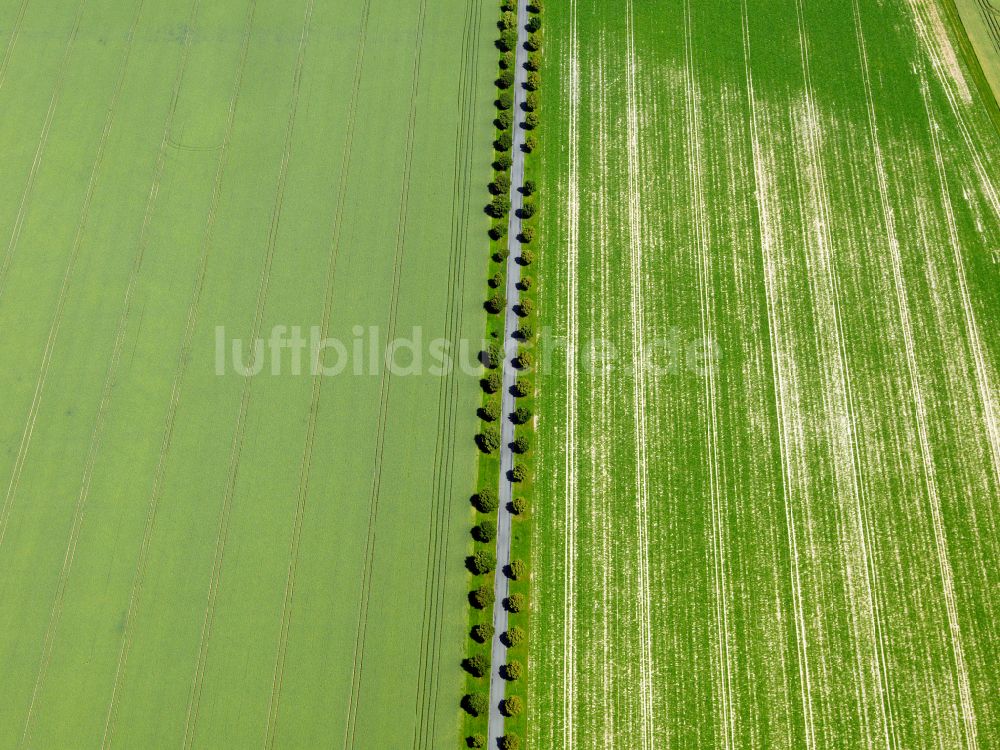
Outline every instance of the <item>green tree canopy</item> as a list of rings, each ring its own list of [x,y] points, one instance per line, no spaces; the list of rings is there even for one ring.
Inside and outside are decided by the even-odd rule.
[[[489,700],[486,693],[478,693],[467,694],[463,699],[462,704],[464,709],[472,716],[479,716],[486,713],[489,708]]]
[[[523,712],[523,702],[519,695],[513,695],[504,699],[501,703],[501,710],[507,717],[513,717],[518,715]]]

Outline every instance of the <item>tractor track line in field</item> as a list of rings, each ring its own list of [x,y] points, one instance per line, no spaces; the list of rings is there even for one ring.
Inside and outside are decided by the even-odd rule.
[[[198,654],[184,721],[184,747],[189,749],[195,742],[201,706],[201,697],[215,617],[215,608],[222,579],[222,570],[229,533],[229,525],[241,460],[252,378],[247,378],[233,439],[233,451],[230,457],[230,469],[220,514],[207,601],[198,642]],[[293,103],[286,132],[285,155],[278,183],[283,186],[286,173],[298,96],[297,86],[304,59],[312,8],[307,8],[293,88]],[[243,68],[248,52],[256,8],[256,0],[249,7],[241,57],[239,80],[243,75]],[[269,239],[269,252],[273,252],[277,240],[278,224],[282,200],[279,196]],[[263,299],[258,304],[252,340],[256,339],[263,321]],[[226,144],[233,124],[231,119],[227,129]],[[221,187],[221,170],[215,191]],[[284,186],[278,188],[278,195],[283,196]],[[213,199],[213,204],[218,202],[217,194]],[[254,355],[251,355],[251,370]]]
[[[564,549],[564,607],[562,676],[563,682],[563,745],[568,750],[576,747],[575,739],[574,712],[576,704],[576,646],[575,642],[576,576],[576,508],[579,501],[577,443],[577,354],[579,331],[577,276],[578,271],[580,206],[579,159],[580,74],[577,0],[570,0],[571,31],[569,61],[569,173],[567,207],[568,236],[567,241],[567,293],[566,322],[567,328],[565,438],[566,442],[564,511],[566,522],[566,537]]]
[[[918,7],[922,9],[922,23],[927,33],[923,40],[933,52],[934,56],[942,62],[942,66],[936,70],[944,87],[954,87],[967,108],[972,106],[974,102],[965,74],[949,35],[948,29],[942,16],[939,0],[906,0],[915,17],[918,13]]]
[[[271,747],[275,743],[289,632],[293,605],[294,577],[306,501],[308,497],[316,430],[321,399],[323,375],[317,371],[313,376],[309,416],[299,475],[297,503],[289,554],[289,563],[271,692],[269,697],[268,720],[265,732],[265,745]],[[343,220],[347,199],[357,118],[357,107],[364,68],[371,0],[365,0],[361,13],[361,24],[349,107],[348,124],[342,155],[340,178],[330,233],[330,251],[324,285],[326,292],[322,317],[321,341],[328,337],[335,300],[334,290],[341,247]],[[220,578],[222,559],[220,555],[218,562]],[[213,595],[211,605],[214,612],[215,600]]]
[[[41,405],[50,365],[61,327],[66,299],[81,248],[109,137],[113,125],[132,52],[135,31],[143,8],[144,0],[139,0],[135,17],[129,30],[128,39],[117,82],[108,109],[95,160],[91,168],[90,175],[73,241],[67,266],[64,273],[33,394],[11,476],[0,515],[0,547],[4,544],[7,527],[22,473],[30,447],[37,418]],[[0,296],[3,292],[2,271],[0,273]],[[47,126],[52,124],[49,118]]]
[[[418,663],[418,686],[415,705],[413,748],[430,747],[435,736],[437,715],[434,711],[439,680],[440,638],[444,591],[448,573],[445,559],[450,517],[447,512],[447,501],[452,488],[451,474],[454,455],[454,433],[456,417],[457,382],[453,370],[441,383],[439,390],[434,465],[428,535],[427,574],[430,583],[425,589],[420,655]],[[467,237],[467,226],[460,228],[461,218],[468,219],[468,186],[471,182],[468,135],[467,121],[462,120],[457,130],[455,166],[453,177],[456,188],[452,203],[453,224],[448,263],[448,294],[445,315],[445,338],[454,352],[456,330],[460,329],[462,318],[461,301],[464,297],[464,276],[463,247]],[[460,83],[460,112],[468,118],[469,74],[469,40],[467,31],[463,38],[463,78]],[[462,182],[463,163],[466,182]]]
[[[980,397],[987,436],[990,447],[995,486],[1000,484],[1000,437],[997,426],[995,398],[980,340],[979,329],[969,291],[965,271],[965,266],[943,160],[938,132],[939,127],[931,112],[926,81],[921,87],[934,153],[942,204],[945,211],[946,225],[954,260],[966,330],[966,335],[974,362],[975,376]]]
[[[120,362],[131,305],[131,298],[145,251],[148,226],[152,215],[173,119],[188,58],[193,28],[201,1],[195,0],[188,21],[188,32],[185,37],[181,61],[172,92],[159,153],[141,230],[137,249],[123,303],[123,310],[117,325],[114,344],[91,437],[69,539],[59,580],[56,598],[51,611],[43,643],[43,652],[25,724],[25,744],[29,739],[34,702],[44,683],[57,629],[61,616],[63,599],[71,570],[89,499],[91,481],[100,449],[104,423],[109,409],[117,367]]]
[[[234,432],[229,471],[221,512],[208,599],[199,641],[199,654],[186,715],[184,747],[191,747],[196,736],[202,686],[214,621],[215,606],[221,582],[230,511],[236,493],[246,432],[246,420],[252,395],[253,377],[247,377],[245,381]],[[301,83],[311,29],[315,0],[306,3],[292,83],[290,106],[284,140],[282,157],[275,190],[275,202],[268,231],[266,253],[261,275],[249,341],[257,341],[263,323],[280,228],[289,166],[300,99]],[[242,55],[246,59],[256,4],[254,0],[248,19]],[[254,347],[249,366],[252,372],[256,361],[257,351]],[[241,63],[240,76],[241,81],[243,68]]]
[[[1,91],[6,81],[6,77],[10,61],[12,57],[22,26],[23,22],[30,0],[23,0],[13,24],[11,35],[6,48],[2,61],[0,61],[0,89]]]
[[[61,95],[68,60],[78,34],[87,0],[81,0],[72,30],[62,58],[58,75],[26,184],[21,197],[12,232],[0,264],[0,300],[6,289],[6,279],[11,259],[19,242],[25,219],[29,199],[34,187],[48,141],[52,123]],[[0,547],[3,542],[13,499],[24,464],[33,429],[41,394],[37,384],[26,420],[11,476],[0,513]],[[47,345],[41,368],[42,375],[47,371],[47,357],[51,356],[51,339]]]
[[[368,525],[361,585],[361,601],[352,668],[352,681],[344,743],[344,749],[355,747],[357,717],[361,691],[361,677],[364,667],[364,654],[367,632],[367,619],[372,583],[384,442],[388,413],[389,393],[392,379],[387,356],[383,363]],[[405,248],[408,205],[415,137],[416,113],[427,6],[427,0],[421,0],[418,17],[407,131],[403,162],[404,167],[397,224],[395,253],[393,261],[393,279],[386,339],[389,343],[394,338],[401,279],[401,269]]]
[[[606,750],[614,747],[616,725],[613,695],[614,665],[611,617],[614,585],[611,573],[613,566],[611,555],[614,537],[612,503],[609,490],[610,478],[607,467],[612,466],[612,448],[604,433],[606,426],[612,424],[612,405],[614,401],[611,376],[604,370],[594,391],[598,394],[598,410],[591,410],[591,424],[593,445],[598,447],[600,455],[595,455],[593,465],[604,467],[600,494],[599,519],[602,548],[601,562],[602,601],[600,606],[602,639],[601,660],[602,711],[604,723],[603,746]],[[613,299],[611,280],[615,278],[611,257],[610,238],[614,236],[610,228],[611,203],[606,186],[610,183],[609,149],[610,135],[607,75],[605,61],[609,59],[606,35],[601,33],[598,49],[598,71],[596,75],[599,119],[597,136],[600,183],[597,235],[599,239],[600,264],[597,272],[599,301]],[[594,316],[600,318],[600,335],[602,341],[612,341],[611,317],[603,307],[599,312],[592,308]]]
[[[466,141],[464,156],[466,160],[465,181],[462,191],[464,207],[460,214],[463,220],[456,243],[457,259],[456,277],[458,286],[457,293],[451,296],[453,320],[451,334],[452,349],[456,350],[464,319],[464,305],[466,282],[467,254],[465,248],[468,238],[469,223],[472,198],[470,191],[473,178],[474,129],[472,121],[478,100],[478,89],[475,78],[479,57],[480,27],[477,22],[472,43],[473,56],[470,66],[470,81],[467,85],[467,94],[472,100],[467,104]],[[450,538],[452,515],[448,511],[448,500],[452,495],[454,479],[453,468],[456,437],[457,409],[459,382],[453,369],[448,378],[451,397],[449,404],[450,412],[447,463],[444,469],[445,476],[443,493],[439,507],[439,540],[446,540]],[[439,649],[441,624],[444,618],[445,597],[450,569],[447,560],[447,542],[439,542],[438,572],[440,576],[440,583],[436,583],[438,594],[434,647],[435,651],[431,673],[432,678],[431,699],[427,703],[428,714],[436,707],[441,674]],[[437,731],[438,714],[434,711],[430,719],[430,733],[427,737],[427,747],[431,746]],[[478,0],[475,18],[481,17],[482,0]]]
[[[810,51],[802,0],[795,0],[808,125],[806,129],[806,143],[809,166],[818,196],[820,231],[818,253],[823,272],[821,276],[826,285],[825,295],[830,301],[832,325],[827,332],[834,340],[837,397],[846,415],[847,439],[850,451],[850,484],[864,564],[864,582],[875,650],[874,654],[880,709],[882,713],[883,735],[887,748],[898,748],[885,643],[885,629],[878,597],[878,573],[871,547],[872,534],[868,524],[868,505],[861,475],[862,460],[858,444],[854,390],[840,308],[839,285],[833,261],[834,243],[830,228],[833,214],[822,166],[823,142],[812,79]],[[814,273],[809,273],[809,279],[814,299],[822,299]],[[804,238],[805,247],[809,247],[808,238]]]
[[[741,0],[743,42],[747,84],[747,94],[750,111],[749,125],[754,166],[754,176],[768,324],[770,359],[776,408],[777,434],[780,448],[783,502],[785,512],[790,560],[790,582],[797,649],[805,746],[809,750],[815,746],[815,732],[812,704],[812,691],[808,655],[808,639],[803,608],[795,514],[790,495],[789,459],[785,429],[785,390],[780,372],[781,364],[777,349],[776,338],[778,327],[774,305],[772,246],[773,242],[770,213],[765,196],[769,188],[769,179],[762,158],[757,119],[757,107],[752,74],[749,20],[746,0]]]
[[[432,747],[435,735],[437,715],[435,711],[440,673],[440,636],[446,586],[448,577],[447,541],[450,536],[450,518],[448,502],[451,495],[458,393],[458,382],[453,368],[439,388],[439,403],[434,465],[435,471],[432,492],[431,524],[426,565],[432,583],[425,588],[425,596],[412,748]],[[481,24],[482,0],[468,4],[462,47],[463,70],[459,83],[458,105],[460,116],[456,129],[454,180],[455,186],[452,203],[452,235],[449,260],[448,301],[445,317],[446,338],[454,351],[462,327],[465,281],[466,253],[471,199],[473,135],[472,119],[476,110],[477,94],[476,78]]]
[[[110,746],[117,726],[117,715],[122,683],[134,635],[133,628],[142,591],[151,538],[158,510],[181,392],[190,357],[188,355],[196,326],[207,266],[209,243],[203,249],[199,274],[188,313],[186,329],[178,358],[159,457],[150,496],[146,523],[125,619],[124,635],[106,720],[102,747]],[[283,154],[276,191],[275,206],[272,215],[253,324],[255,339],[261,324],[277,237],[297,107],[306,44],[315,0],[311,0],[307,7],[299,46]],[[235,116],[236,102],[234,98],[230,111],[230,118]],[[212,226],[215,217],[213,205]]]
[[[995,213],[1000,217],[1000,198],[990,176],[990,171],[983,166],[980,151],[966,124],[963,113],[966,109],[957,102],[955,93],[947,83],[949,76],[944,69],[945,63],[941,60],[924,19],[913,0],[907,0],[918,36],[922,42],[933,69],[942,83],[941,87],[949,103],[956,124],[966,145],[984,192]]]
[[[863,593],[856,580],[856,566],[867,573],[867,561],[861,564],[858,558],[865,550],[859,540],[861,529],[849,525],[851,520],[867,523],[858,502],[858,487],[855,481],[852,447],[846,441],[852,433],[844,392],[843,366],[836,343],[835,312],[828,266],[830,259],[821,221],[825,214],[820,206],[825,188],[823,166],[810,145],[817,125],[808,106],[795,101],[787,110],[794,178],[798,226],[804,267],[800,272],[807,285],[800,322],[814,326],[811,337],[794,331],[791,347],[807,345],[816,358],[817,381],[805,386],[819,409],[808,417],[815,419],[824,447],[819,454],[829,474],[825,479],[830,485],[820,490],[809,488],[806,503],[818,492],[826,493],[835,503],[834,531],[840,550],[836,563],[844,579],[845,591],[837,606],[844,614],[855,667],[838,687],[853,687],[855,701],[847,708],[854,711],[859,723],[858,742],[863,736],[865,748],[873,749],[872,719],[869,710],[868,680],[874,676],[877,686],[873,692],[881,697],[881,675],[864,659],[867,653],[877,666],[879,657],[875,631],[864,630],[862,615],[871,623],[871,610],[859,613],[859,598]],[[831,682],[826,660],[829,654],[820,650],[824,686]],[[874,721],[879,725],[878,733],[885,734],[887,725],[881,713]],[[871,654],[863,650],[865,634],[871,637]],[[826,594],[820,573],[819,596]],[[811,509],[807,503],[805,513],[808,527]],[[876,711],[883,711],[884,703],[880,700]],[[867,584],[864,589],[866,597],[871,589]],[[782,296],[788,300],[787,288]],[[860,601],[870,603],[870,598]]]
[[[729,586],[726,577],[727,564],[723,505],[725,501],[720,485],[719,451],[717,430],[718,412],[716,397],[715,367],[713,363],[708,366],[704,382],[706,411],[706,447],[709,458],[708,469],[712,521],[710,534],[717,626],[717,689],[720,699],[721,723],[723,727],[723,747],[729,750],[735,742],[735,719],[729,638],[730,631],[728,606]],[[691,2],[684,0],[684,33],[686,97],[685,106],[690,176],[692,187],[692,209],[698,256],[698,276],[700,307],[700,334],[704,343],[715,341],[709,225],[706,213],[702,150],[702,123],[694,60]]]
[[[649,586],[648,477],[646,426],[645,307],[643,283],[643,252],[641,232],[642,214],[640,199],[638,141],[639,135],[633,2],[626,0],[627,48],[626,76],[628,163],[628,199],[632,321],[633,387],[635,430],[637,503],[638,581],[640,612],[639,624],[640,666],[640,748],[650,750],[654,747],[653,726],[653,689],[654,665],[653,661]]]
[[[917,362],[904,280],[902,274],[902,260],[895,224],[895,218],[889,195],[888,179],[880,142],[866,43],[857,0],[852,0],[854,16],[868,115],[871,144],[893,275],[897,310],[905,348],[908,376],[921,455],[921,459],[933,526],[938,562],[955,666],[955,679],[962,719],[965,746],[970,750],[978,748],[976,720],[969,684],[947,540],[947,534],[942,517],[933,457],[927,433],[926,411]]]
[[[62,322],[66,296],[80,250],[108,141],[132,56],[135,35],[145,6],[145,0],[138,0],[134,17],[127,33],[126,47],[115,89],[109,106],[96,160],[93,166],[70,257],[60,292],[43,359],[43,368],[36,386],[36,399],[33,404],[30,422],[33,428],[47,376],[52,354]],[[72,563],[81,526],[87,494],[81,492],[74,510],[74,515],[70,536],[65,553],[55,599],[44,638],[42,655],[24,727],[21,744],[26,745],[30,743],[30,728],[36,698],[44,677],[53,644],[54,633],[66,586],[68,573]],[[95,442],[93,433],[88,458],[94,453]],[[85,468],[84,487],[89,487],[89,473]],[[5,526],[0,532],[0,544],[2,544]],[[24,450],[25,456],[28,448],[26,444]]]
[[[61,59],[57,77],[27,180],[21,197],[12,232],[0,264],[0,299],[2,299],[6,288],[6,279],[12,257],[15,252],[20,239],[27,212],[28,204],[34,188],[48,142],[52,124],[61,97],[69,60],[79,32],[87,0],[80,0],[73,26]]]

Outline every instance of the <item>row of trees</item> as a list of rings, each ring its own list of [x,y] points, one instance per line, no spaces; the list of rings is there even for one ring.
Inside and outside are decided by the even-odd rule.
[[[533,279],[526,273],[537,260],[532,246],[538,237],[532,219],[539,213],[535,182],[527,180],[521,188],[523,196],[517,261],[523,269],[519,288],[523,296],[514,311],[520,318],[514,337],[521,343],[521,351],[512,364],[520,371],[511,392],[520,402],[510,415],[502,415],[500,393],[504,352],[497,341],[486,347],[483,360],[487,370],[482,382],[484,401],[479,414],[483,424],[476,440],[484,454],[491,456],[501,449],[501,418],[508,418],[517,426],[511,448],[516,455],[510,478],[528,488],[532,486],[528,458],[533,446],[532,429],[534,413],[529,400],[534,394],[533,370],[534,358],[529,348],[536,335]],[[501,1],[497,103],[494,176],[488,188],[493,197],[485,210],[492,219],[489,235],[496,243],[507,240],[510,203],[513,129],[517,119],[514,109],[515,49],[517,43],[516,8],[513,0]],[[508,576],[512,583],[511,592],[503,603],[513,621],[500,638],[509,649],[524,648],[528,634],[521,621],[531,605],[526,591],[529,575],[528,565],[522,559],[513,559],[507,569],[496,571],[496,555],[480,551],[469,558],[469,570],[484,579],[469,595],[471,606],[489,611],[497,602],[491,574]],[[542,0],[530,0],[528,30],[523,128],[526,132],[523,150],[528,155],[537,149],[542,63]],[[498,671],[512,686],[498,708],[507,717],[516,718],[525,712],[525,699],[519,687],[524,684],[525,667],[517,658],[510,658]],[[506,314],[505,274],[499,271],[489,278],[485,308],[492,317]],[[462,701],[463,709],[474,717],[489,715],[489,692],[486,684],[483,691],[471,690]],[[498,497],[492,486],[481,489],[473,501],[478,513],[489,516],[497,511]],[[491,517],[478,522],[472,534],[479,542],[495,541],[496,523]],[[486,657],[466,661],[465,668],[475,679],[486,678],[491,668]],[[474,642],[488,645],[495,636],[493,625],[475,625],[469,634]],[[505,750],[518,750],[522,738],[509,727],[498,746]],[[528,503],[522,494],[512,499],[510,510],[517,518],[527,513]],[[486,747],[486,738],[476,732],[467,737],[468,747]],[[493,260],[502,264],[509,257],[506,245],[495,250]]]
[[[469,594],[469,603],[473,609],[470,648],[462,665],[468,676],[469,690],[462,699],[462,708],[471,718],[466,744],[470,747],[485,748],[489,701],[490,645],[495,635],[491,617],[496,596],[493,574],[496,568],[495,542],[497,533],[499,471],[498,462],[492,457],[500,448],[501,389],[504,354],[500,341],[492,340],[486,347],[482,358],[486,371],[482,380],[483,398],[478,414],[484,425],[477,437],[479,448],[485,454],[480,473],[481,488],[472,498],[476,513],[476,521],[471,531],[475,544],[474,552],[467,560],[467,567],[475,582]],[[514,0],[502,0],[500,12],[498,47],[502,50],[496,82],[498,90],[494,141],[493,178],[488,187],[491,197],[485,211],[492,219],[488,237],[497,245],[492,253],[487,299],[483,305],[488,313],[487,328],[491,337],[503,339],[503,316],[507,302],[505,294],[507,250],[505,246],[510,205],[513,128],[515,120],[513,85],[515,80],[516,8]],[[505,678],[516,681],[524,673],[521,664],[504,664],[501,671]],[[503,737],[501,747],[513,750],[520,748],[520,737],[512,735]]]

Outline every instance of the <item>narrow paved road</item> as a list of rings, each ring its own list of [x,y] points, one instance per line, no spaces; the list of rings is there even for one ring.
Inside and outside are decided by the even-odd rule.
[[[527,38],[528,0],[519,0],[517,13],[518,27],[514,87],[512,164],[510,172],[511,182],[507,269],[503,382],[501,406],[502,420],[500,458],[500,474],[495,586],[494,623],[495,632],[492,645],[490,688],[489,748],[497,748],[499,739],[504,733],[504,718],[498,707],[505,696],[505,680],[500,676],[499,668],[507,662],[507,649],[499,637],[507,629],[508,615],[503,603],[508,595],[509,583],[505,571],[510,562],[511,520],[509,505],[513,497],[509,473],[513,467],[513,455],[510,446],[514,438],[514,424],[509,417],[516,407],[512,390],[518,373],[512,363],[517,354],[517,340],[512,336],[518,327],[518,317],[513,309],[519,302],[520,264],[516,261],[520,254],[520,245],[517,238],[521,231],[520,209],[523,197],[520,191],[524,181],[524,111],[527,53],[524,47]]]

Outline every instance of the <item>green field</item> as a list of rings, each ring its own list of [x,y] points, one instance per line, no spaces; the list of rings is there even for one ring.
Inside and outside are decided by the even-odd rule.
[[[474,377],[392,377],[386,370],[337,376],[216,374],[216,329],[248,343],[280,326],[318,327],[325,336],[353,342],[356,326],[378,326],[383,341],[420,325],[425,340],[482,337],[481,289],[486,261],[485,185],[489,178],[496,8],[484,0],[178,0],[0,0],[0,597],[0,747],[442,747],[457,737],[466,610],[464,573],[478,396]]]
[[[532,748],[1000,748],[1000,433],[997,392],[1000,357],[1000,139],[940,0],[568,0],[546,3],[545,92],[538,178],[544,202],[539,277],[540,324],[552,328],[538,378],[538,464],[534,512],[533,611],[528,728]]]

